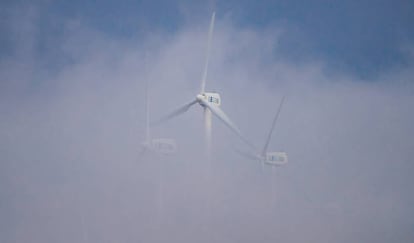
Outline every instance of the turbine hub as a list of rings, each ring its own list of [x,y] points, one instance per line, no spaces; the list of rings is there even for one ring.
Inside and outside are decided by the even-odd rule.
[[[200,100],[206,99],[206,98],[205,94],[198,94],[196,97],[197,101],[202,101]]]

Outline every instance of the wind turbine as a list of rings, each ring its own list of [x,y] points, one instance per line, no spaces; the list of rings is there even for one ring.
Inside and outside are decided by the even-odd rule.
[[[267,151],[274,128],[284,102],[284,97],[283,97],[280,104],[276,114],[273,120],[272,125],[267,137],[265,144],[263,148],[260,152],[252,153],[248,153],[240,151],[237,151],[242,155],[251,159],[261,161],[262,165],[267,164],[273,166],[281,166],[287,163],[288,161],[287,153],[285,152],[269,152]]]
[[[166,138],[151,138],[150,128],[149,105],[149,90],[148,92],[149,86],[148,81],[146,81],[145,89],[146,109],[145,107],[146,113],[146,137],[145,141],[141,144],[141,154],[142,154],[148,151],[151,152],[158,154],[169,155],[175,153],[177,149],[177,147],[176,143],[174,139]]]
[[[252,147],[254,147],[242,134],[240,130],[236,126],[223,111],[220,107],[221,103],[221,98],[218,92],[206,92],[206,82],[208,71],[209,60],[211,44],[213,35],[214,24],[215,18],[215,12],[213,12],[209,28],[207,44],[206,57],[204,69],[201,81],[201,87],[200,91],[196,96],[194,100],[177,109],[166,116],[157,121],[151,124],[158,124],[168,120],[186,112],[190,107],[197,103],[203,108],[204,118],[205,139],[207,155],[209,156],[211,148],[212,117],[212,113],[218,118],[247,144]]]

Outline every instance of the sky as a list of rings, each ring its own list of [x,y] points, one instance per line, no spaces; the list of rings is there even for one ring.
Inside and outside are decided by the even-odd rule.
[[[0,196],[0,242],[276,242],[412,242],[414,222],[413,165],[414,45],[413,14],[414,4],[409,1],[188,1],[45,1],[3,1],[0,5]],[[145,83],[149,83],[150,120],[154,120],[193,99],[199,90],[204,63],[209,19],[215,9],[216,18],[206,90],[220,92],[222,108],[252,143],[259,147],[263,146],[279,103],[284,95],[285,102],[269,146],[270,151],[286,151],[290,162],[282,167],[272,168],[240,156],[235,150],[248,148],[217,119],[213,118],[212,161],[205,160],[201,108],[196,106],[168,123],[151,128],[152,138],[175,138],[179,147],[176,155],[139,154],[140,145],[145,139]]]

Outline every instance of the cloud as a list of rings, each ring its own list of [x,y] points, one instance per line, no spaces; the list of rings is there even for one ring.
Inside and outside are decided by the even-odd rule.
[[[366,241],[370,242],[409,241],[412,237],[412,172],[413,102],[412,66],[381,73],[377,80],[369,82],[359,80],[350,74],[330,72],[323,60],[310,60],[304,63],[293,63],[278,56],[278,41],[284,28],[260,30],[240,28],[232,24],[231,20],[218,18],[214,37],[207,89],[221,92],[223,109],[252,141],[261,148],[282,95],[287,98],[269,147],[273,150],[283,150],[289,153],[289,165],[273,170],[267,167],[262,173],[260,164],[240,158],[233,147],[243,148],[243,144],[217,120],[213,120],[214,155],[211,164],[204,163],[201,155],[203,151],[202,113],[199,107],[193,107],[184,115],[162,126],[152,128],[153,137],[174,137],[179,145],[179,153],[173,157],[139,156],[138,147],[145,135],[144,86],[147,80],[150,84],[150,114],[154,119],[193,99],[199,88],[205,53],[206,31],[205,21],[184,26],[175,33],[154,32],[143,38],[120,38],[102,33],[83,24],[81,19],[61,20],[65,38],[58,38],[53,45],[66,61],[56,70],[37,63],[51,63],[50,55],[39,56],[24,69],[20,68],[19,60],[32,57],[38,21],[31,19],[30,15],[12,23],[11,30],[19,29],[22,23],[30,23],[32,30],[16,37],[14,49],[27,45],[31,51],[23,51],[2,59],[0,67],[2,84],[0,112],[0,181],[1,201],[0,238],[2,242],[46,242],[159,241],[186,242],[198,240],[223,242],[282,241],[288,242],[309,241]]]

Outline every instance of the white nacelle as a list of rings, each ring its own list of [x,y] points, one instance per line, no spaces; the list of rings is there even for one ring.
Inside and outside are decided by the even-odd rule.
[[[158,139],[153,139],[148,142],[145,142],[141,145],[145,152],[145,150],[147,150],[155,152],[160,154],[164,154],[166,155],[175,153],[177,149],[177,146],[175,140],[166,138],[160,138]]]
[[[216,106],[220,106],[221,104],[221,99],[219,94],[217,93],[206,93],[208,92],[204,93],[200,95],[199,96],[199,97]]]
[[[175,140],[171,139],[163,138],[159,138],[161,139],[152,139],[151,142],[151,146],[153,150],[159,153],[164,154],[171,154],[176,152],[177,148],[177,146]]]
[[[288,162],[288,158],[286,153],[284,152],[270,152],[266,153],[265,163],[272,165],[278,166],[286,164]]]

